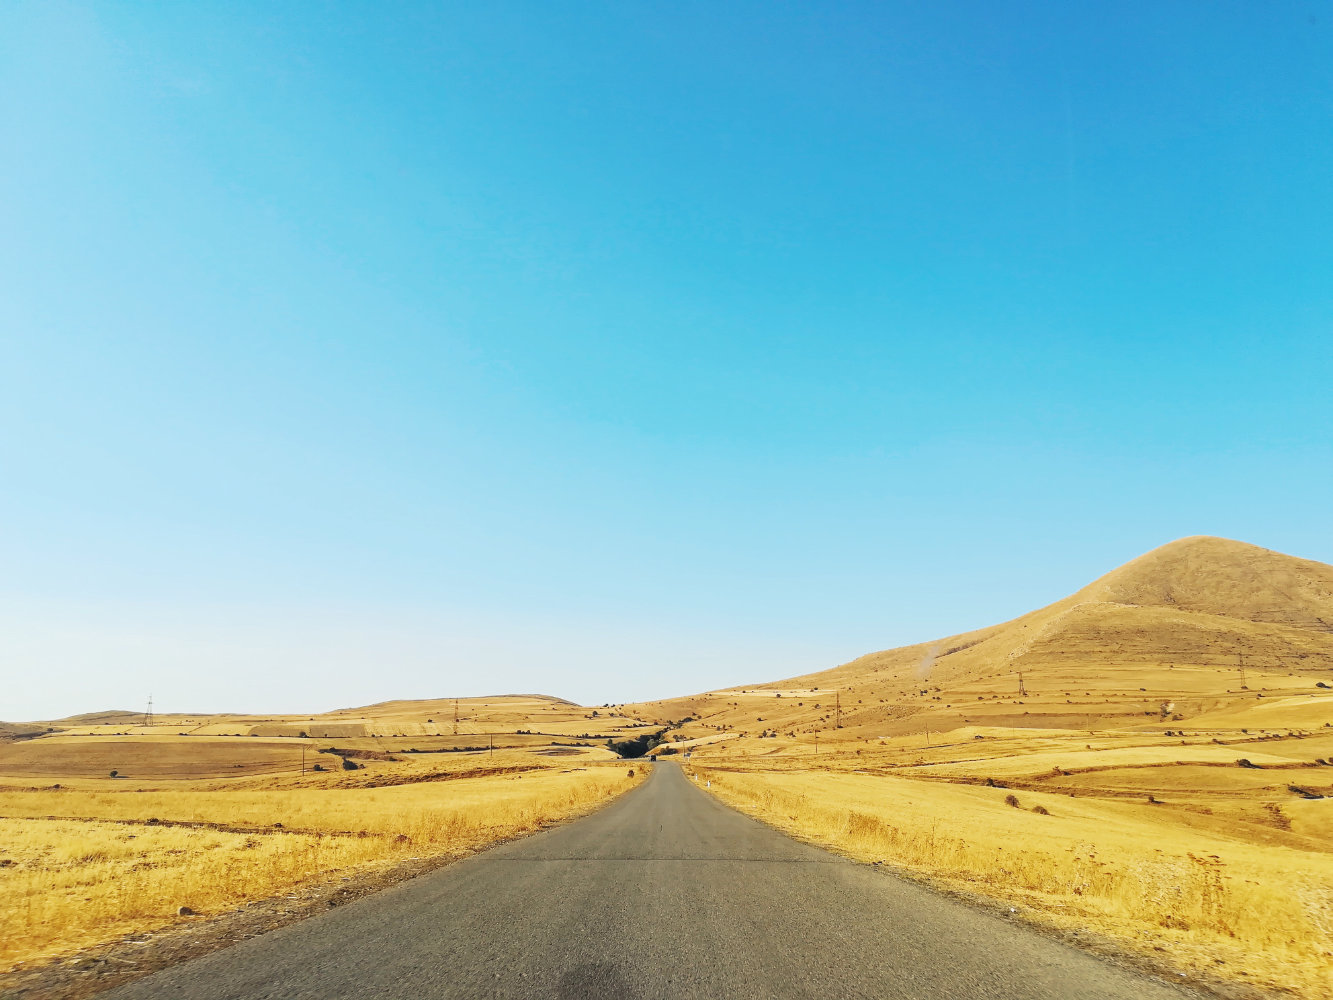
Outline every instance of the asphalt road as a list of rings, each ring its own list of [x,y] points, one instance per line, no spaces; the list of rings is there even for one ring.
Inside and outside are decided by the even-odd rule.
[[[587,819],[504,846],[356,902],[108,992],[103,999],[162,998],[177,1000],[513,998],[581,998],[585,1000],[724,1000],[728,998],[886,998],[1180,1000],[1185,994],[1046,938],[1020,925],[883,873],[800,844],[724,806],[690,782],[676,765],[663,762],[646,783]]]

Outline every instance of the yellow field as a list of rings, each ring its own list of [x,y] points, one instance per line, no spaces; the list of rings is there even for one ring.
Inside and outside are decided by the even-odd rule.
[[[687,719],[658,754],[689,754],[687,766],[708,771],[716,794],[781,828],[865,860],[884,860],[1010,904],[1067,930],[1082,928],[1198,973],[1284,988],[1305,996],[1333,996],[1333,567],[1224,539],[1200,537],[1173,542],[1126,564],[1063,600],[1005,623],[931,642],[869,654],[827,671],[619,709],[626,714],[660,723]]]
[[[256,894],[348,864],[480,843],[589,806],[627,786],[626,769],[603,745],[670,725],[669,742],[655,750],[712,774],[716,793],[778,826],[863,859],[887,861],[1017,905],[1035,918],[1068,930],[1084,928],[1196,972],[1323,997],[1333,995],[1333,567],[1223,539],[1199,537],[1174,542],[1132,561],[1062,600],[1001,625],[869,655],[820,673],[651,703],[590,708],[539,695],[388,703],[309,716],[158,716],[151,728],[135,713],[113,712],[0,728],[0,826],[19,865],[0,866],[0,892],[23,870],[33,878],[7,896],[2,935],[23,924],[13,907],[55,907],[16,953],[52,954],[64,919],[88,940],[114,926],[160,923],[186,890],[215,876],[194,873],[190,859],[239,871],[256,858]],[[163,892],[78,888],[82,857],[119,866],[124,886],[162,878]],[[64,865],[57,889],[43,897],[39,872]],[[163,828],[153,821],[210,824],[209,829]],[[108,916],[80,924],[80,905]]]
[[[655,722],[693,718],[683,735],[731,732],[810,745],[816,739],[866,742],[976,727],[1099,731],[1107,730],[1200,728],[1219,734],[1333,727],[1333,567],[1232,541],[1204,537],[1179,540],[1132,561],[1064,599],[1005,623],[930,642],[872,653],[832,669],[799,677],[620,708],[627,714]]]
[[[51,729],[52,734],[79,737],[256,737],[268,739],[287,739],[396,741],[395,746],[417,745],[423,741],[437,740],[436,746],[486,745],[493,742],[495,746],[527,745],[533,742],[529,734],[570,738],[616,736],[642,723],[615,714],[604,708],[588,708],[546,696],[507,695],[493,697],[384,702],[376,705],[303,716],[157,714],[149,726],[141,714],[121,711],[89,714],[35,725]]]
[[[0,743],[0,776],[17,779],[42,778],[107,778],[113,770],[123,779],[198,778],[299,772],[302,765],[302,743],[254,739],[227,739],[206,737],[144,736],[84,738],[62,734],[18,742]],[[341,765],[338,758],[327,758],[322,761],[325,767]],[[311,767],[322,759],[308,752],[307,763]],[[316,749],[308,744],[307,751]]]
[[[855,771],[876,762],[842,752],[819,763],[795,758],[709,758],[698,766],[721,798],[782,829],[865,861],[885,861],[1021,907],[1028,915],[1066,930],[1084,928],[1197,972],[1290,990],[1307,997],[1333,997],[1333,847],[1327,834],[1333,823],[1333,799],[1308,800],[1287,794],[1277,816],[1255,804],[1249,822],[1237,818],[1251,805],[1248,793],[1220,792],[1213,812],[1201,804],[1208,794],[1197,790],[1188,800],[1161,790],[1172,781],[1160,773],[1153,804],[1141,793],[1128,798],[1101,797],[1085,785],[1077,794],[939,780]]]
[[[172,923],[182,905],[204,915],[408,858],[460,854],[589,810],[633,785],[628,768],[590,736],[618,735],[640,724],[548,697],[516,697],[393,703],[302,718],[159,716],[151,727],[129,713],[104,713],[13,730],[12,738],[0,741],[0,970]]]
[[[341,787],[337,782],[360,778],[364,772],[289,777],[276,785],[270,777],[208,784],[185,782],[154,786],[107,780],[75,782],[76,787],[0,789],[0,963],[0,970],[174,922],[180,905],[208,915],[304,885],[406,857],[463,853],[589,810],[635,784],[624,764],[578,767],[532,755],[515,755],[490,763],[491,770],[523,766],[527,770],[368,787]],[[486,755],[447,755],[456,775],[486,768]]]

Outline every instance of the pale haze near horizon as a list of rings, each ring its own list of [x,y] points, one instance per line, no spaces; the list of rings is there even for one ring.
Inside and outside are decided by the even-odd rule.
[[[1321,5],[1119,5],[1083,12],[1052,4],[618,5],[325,5],[317,16],[255,4],[124,5],[12,3],[0,11],[0,604],[1,720],[41,719],[110,708],[173,711],[311,712],[396,698],[540,692],[597,704],[671,695],[819,670],[869,651],[992,625],[1062,597],[1141,552],[1187,534],[1214,534],[1333,562],[1333,284],[1330,17]]]

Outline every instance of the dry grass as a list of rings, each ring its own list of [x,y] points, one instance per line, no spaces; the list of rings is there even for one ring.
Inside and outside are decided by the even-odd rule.
[[[625,718],[608,709],[583,707],[560,699],[533,695],[509,695],[484,698],[441,699],[391,702],[312,715],[194,715],[158,713],[152,726],[145,726],[143,714],[120,711],[94,713],[27,726],[27,731],[51,728],[52,734],[82,737],[190,736],[195,737],[254,737],[291,740],[295,739],[400,741],[437,741],[435,745],[487,745],[487,737],[494,738],[497,746],[530,744],[528,733],[573,737],[583,734],[616,735],[637,725],[636,720]],[[385,743],[376,742],[381,749],[389,749]]]
[[[672,733],[676,749],[715,771],[717,793],[779,826],[866,859],[884,859],[1012,901],[1062,928],[1090,927],[1143,950],[1166,949],[1178,964],[1319,996],[1333,996],[1329,985],[1333,883],[1333,753],[1333,568],[1223,539],[1183,539],[1132,561],[1061,601],[1002,624],[928,643],[875,653],[821,673],[636,706],[581,707],[539,695],[389,703],[311,716],[163,716],[150,732],[133,713],[111,712],[40,725],[65,730],[0,751],[0,772],[32,786],[42,774],[61,773],[66,790],[0,792],[0,815],[182,820],[261,828],[274,850],[314,831],[318,845],[371,843],[392,857],[400,833],[432,849],[489,838],[583,806],[559,796],[585,783],[594,800],[626,785],[623,776],[600,791],[592,774],[480,776],[479,770],[596,763],[609,755],[589,735],[634,735],[645,725],[692,719]],[[296,760],[303,742],[308,751],[351,748],[364,769],[333,770],[301,777]],[[229,775],[209,786],[161,788],[180,765],[193,777]],[[496,755],[403,753],[484,745],[495,739]],[[131,760],[129,781],[104,778],[114,759]],[[549,759],[527,750],[556,743],[577,757]],[[520,806],[550,781],[552,797]],[[217,858],[260,849],[217,847]],[[66,754],[53,773],[43,754]],[[0,868],[0,892],[15,867]]]
[[[562,770],[553,769],[376,788],[310,788],[207,790],[194,788],[98,791],[90,788],[0,791],[0,860],[0,970],[172,922],[182,904],[207,915],[365,866],[410,856],[461,853],[585,812],[634,785],[623,766]],[[196,822],[255,828],[239,831],[148,823],[150,819],[173,823]],[[80,819],[44,819],[56,815]]]
[[[1179,540],[1132,561],[1068,597],[1011,621],[931,642],[877,652],[818,673],[623,708],[647,721],[690,720],[676,732],[694,765],[712,770],[718,794],[780,827],[868,860],[886,860],[1009,901],[1067,929],[1092,928],[1142,951],[1164,950],[1183,966],[1317,996],[1333,996],[1333,914],[1333,567],[1224,539],[1198,537]],[[736,733],[726,743],[682,741]]]
[[[922,644],[872,653],[832,669],[794,678],[627,707],[628,714],[654,721],[696,718],[682,735],[778,733],[772,747],[824,740],[870,740],[953,730],[964,726],[1100,730],[1136,727],[1194,728],[1236,733],[1245,728],[1321,728],[1333,719],[1333,687],[1333,679],[1333,567],[1222,539],[1192,538],[1174,542],[1126,564],[1070,596],[1008,622]]]
[[[1315,997],[1333,997],[1333,857],[1328,852],[1252,842],[1199,830],[1143,801],[1101,801],[1026,790],[1016,793],[1020,809],[1006,805],[1007,789],[929,782],[886,775],[775,770],[763,773],[709,769],[713,791],[728,802],[780,828],[865,861],[885,861],[1021,907],[1036,919],[1066,930],[1086,928],[1162,958],[1163,950],[1177,966]]]
[[[106,820],[192,822],[267,829],[278,823],[290,830],[405,836],[422,845],[451,841],[452,824],[466,820],[469,828],[505,830],[527,824],[525,809],[547,810],[557,798],[556,789],[565,789],[572,806],[584,800],[585,790],[623,781],[622,769],[599,768],[565,773],[552,770],[462,778],[446,782],[416,783],[363,788],[208,789],[146,789],[133,793],[67,789],[0,792],[0,815],[11,817],[90,817]]]
[[[204,915],[409,857],[457,855],[586,811],[635,784],[611,752],[582,734],[620,734],[638,724],[613,713],[538,695],[398,702],[309,716],[159,716],[151,728],[136,714],[112,711],[26,728],[36,738],[0,740],[0,970],[172,922],[183,904]],[[494,753],[442,752],[494,745]]]
[[[300,771],[303,758],[301,741],[166,736],[86,737],[56,735],[18,742],[0,743],[0,775],[22,778],[107,778],[113,770],[123,777],[151,779],[221,777]],[[309,766],[321,759],[309,752],[314,747],[306,747]],[[336,758],[323,758],[326,767],[340,763]]]

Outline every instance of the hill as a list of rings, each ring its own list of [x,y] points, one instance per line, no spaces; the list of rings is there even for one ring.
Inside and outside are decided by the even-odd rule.
[[[635,723],[549,695],[508,695],[482,697],[384,701],[373,705],[308,714],[255,715],[226,713],[184,713],[165,711],[156,712],[152,725],[144,725],[144,713],[121,711],[92,712],[35,724],[5,724],[16,731],[46,732],[63,737],[211,736],[359,740],[412,739],[422,746],[463,746],[502,737],[523,736],[525,745],[538,736],[572,737],[595,733],[610,737]]]
[[[1250,715],[1262,698],[1259,727],[1266,715],[1287,725],[1313,725],[1324,718],[1323,700],[1310,700],[1319,681],[1333,681],[1333,567],[1231,540],[1201,536],[1177,540],[1126,563],[1068,597],[1008,622],[922,644],[872,653],[834,668],[781,681],[626,707],[628,714],[655,720],[698,719],[685,733],[699,737],[704,729],[805,738],[858,739],[973,726],[1071,729],[1188,719],[1196,725],[1211,717]]]
[[[1005,623],[925,643],[868,654],[841,666],[791,679],[622,708],[622,713],[661,722],[685,720],[654,753],[687,753],[686,768],[728,802],[776,826],[859,859],[899,867],[984,898],[1081,942],[1089,930],[1152,963],[1169,955],[1176,974],[1218,987],[1221,996],[1251,996],[1258,985],[1284,995],[1333,998],[1333,958],[1326,946],[1333,909],[1333,850],[1329,836],[1333,783],[1333,567],[1233,541],[1196,536],[1167,544],[1121,566],[1061,600]]]
[[[350,760],[359,762],[355,769],[376,772],[362,779],[376,782],[401,780],[399,771],[433,773],[449,758],[509,751],[543,760],[549,757],[581,757],[585,762],[617,759],[607,744],[642,735],[647,723],[552,696],[511,694],[485,697],[397,700],[315,714],[256,715],[156,712],[150,725],[142,713],[115,711],[84,713],[57,721],[23,724],[0,723],[0,784],[56,780],[60,781],[250,779],[305,773],[308,766],[339,773]]]
[[[71,726],[131,724],[135,720],[143,719],[143,711],[135,712],[120,710],[106,710],[78,714],[48,722],[53,726]]]

